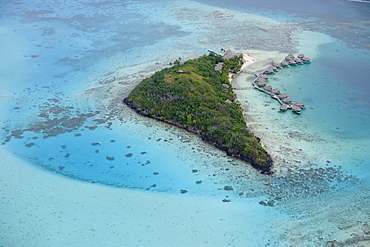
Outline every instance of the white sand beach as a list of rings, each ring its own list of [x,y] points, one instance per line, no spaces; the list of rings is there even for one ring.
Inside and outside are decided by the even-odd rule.
[[[241,70],[242,70],[249,66],[257,61],[256,59],[248,55],[250,54],[246,53],[242,53],[244,61],[245,61],[241,68]]]
[[[254,63],[258,60],[248,55],[248,53],[242,53],[243,57],[244,63],[241,68],[240,70],[243,70]],[[232,83],[233,83],[233,80],[235,77],[233,74],[229,73],[228,78],[229,78],[229,82]]]

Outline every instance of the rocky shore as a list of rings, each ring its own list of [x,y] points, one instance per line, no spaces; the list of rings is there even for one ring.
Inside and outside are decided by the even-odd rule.
[[[253,167],[258,170],[263,174],[268,175],[272,175],[272,170],[273,162],[271,158],[267,153],[269,160],[266,162],[260,163],[254,162],[250,157],[241,154],[237,152],[234,152],[225,146],[220,144],[220,143],[213,139],[208,137],[205,132],[197,128],[190,126],[186,127],[178,122],[172,119],[161,119],[157,117],[154,117],[144,110],[140,110],[133,104],[129,101],[127,97],[123,99],[123,103],[132,109],[137,113],[142,116],[154,119],[172,125],[190,132],[196,135],[200,138],[205,142],[223,151],[228,155],[235,158],[239,159],[248,163]]]

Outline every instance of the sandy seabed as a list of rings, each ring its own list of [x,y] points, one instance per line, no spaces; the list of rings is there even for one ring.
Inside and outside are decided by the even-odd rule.
[[[330,241],[338,241],[349,246],[364,246],[368,243],[369,205],[369,181],[352,181],[331,165],[354,169],[351,158],[346,164],[338,156],[329,154],[321,147],[327,140],[334,153],[342,153],[341,148],[348,143],[352,153],[365,150],[365,141],[340,139],[332,143],[331,135],[320,133],[306,133],[310,123],[304,124],[304,119],[314,112],[307,109],[299,119],[290,112],[282,115],[271,109],[279,106],[268,97],[254,91],[238,92],[238,97],[249,116],[248,125],[259,137],[277,161],[278,176],[268,179],[269,185],[264,185],[265,179],[236,161],[229,162],[224,154],[208,152],[202,159],[194,159],[194,153],[199,149],[214,150],[208,146],[196,144],[196,139],[189,138],[192,147],[185,149],[181,143],[158,142],[166,152],[183,153],[181,165],[190,162],[205,170],[204,174],[212,176],[217,173],[217,179],[204,179],[198,191],[181,194],[178,187],[174,192],[159,192],[110,187],[76,180],[37,168],[33,160],[21,160],[20,149],[10,147],[16,140],[0,148],[0,246],[223,246],[325,246]],[[124,94],[135,86],[138,82],[181,56],[183,60],[201,55],[208,49],[229,48],[236,52],[247,51],[246,64],[252,72],[268,67],[270,61],[280,62],[287,53],[272,50],[307,53],[313,59],[318,46],[333,41],[324,36],[317,37],[308,31],[304,38],[296,36],[297,25],[277,21],[256,15],[204,5],[191,1],[165,1],[152,4],[125,4],[117,2],[93,3],[89,6],[76,1],[66,1],[61,12],[57,4],[43,5],[39,8],[37,1],[29,1],[21,5],[11,3],[5,15],[8,19],[7,27],[1,29],[2,56],[8,62],[0,67],[2,80],[7,82],[1,90],[1,112],[4,117],[4,129],[15,130],[36,120],[48,98],[58,98],[61,105],[74,107],[81,112],[88,112],[105,104],[102,99],[107,99],[113,113],[124,111],[120,104]],[[31,148],[23,147],[31,153],[39,146],[41,155],[60,156],[61,146],[54,150],[48,146],[50,139],[39,138]],[[174,179],[187,178],[196,187],[191,168]],[[258,202],[275,199],[275,206],[263,206]],[[361,164],[359,170],[367,180],[366,166]],[[237,79],[233,83],[250,86],[247,81]],[[115,138],[115,144],[120,145],[128,138]],[[226,192],[224,186],[233,184],[235,190]],[[141,123],[147,121],[138,117],[131,123]],[[97,32],[90,27],[97,26],[105,31]],[[217,160],[213,168],[209,161],[212,157]],[[228,192],[230,202],[222,202]],[[134,132],[132,125],[127,124],[127,130]],[[332,162],[329,168],[325,166],[328,159]],[[310,108],[314,103],[304,100]],[[162,126],[152,132],[168,128]],[[349,183],[336,181],[348,179]],[[298,167],[299,172],[289,171]],[[127,121],[125,114],[120,120]],[[13,107],[22,107],[17,112]],[[239,197],[239,191],[246,193]]]
[[[237,209],[241,207],[238,202],[231,204],[226,204],[215,198],[155,193],[150,193],[85,183],[53,175],[30,165],[20,160],[3,150],[0,150],[3,166],[1,165],[0,180],[3,185],[0,194],[2,201],[0,209],[2,233],[0,239],[1,246],[225,246],[232,242],[238,246],[253,236],[243,236],[238,233],[244,231],[246,222],[267,224],[257,216],[274,211],[257,205],[254,208],[250,207],[242,213]]]

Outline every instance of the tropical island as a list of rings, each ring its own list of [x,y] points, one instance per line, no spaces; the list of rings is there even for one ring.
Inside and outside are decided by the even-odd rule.
[[[137,85],[123,102],[141,115],[159,120],[177,126],[195,134],[204,141],[226,152],[228,155],[247,162],[264,174],[270,174],[273,163],[270,156],[255,136],[251,133],[246,124],[242,109],[232,88],[229,77],[235,75],[241,68],[244,62],[243,55],[234,56],[227,52],[224,56],[213,53],[180,63],[180,58],[174,62],[172,67],[166,68],[145,79]]]

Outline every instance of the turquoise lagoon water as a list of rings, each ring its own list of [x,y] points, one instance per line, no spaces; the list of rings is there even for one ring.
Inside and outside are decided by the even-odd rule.
[[[275,128],[282,133],[286,130],[285,134],[298,141],[300,136],[293,136],[293,132],[305,133],[306,140],[311,139],[312,149],[317,149],[317,153],[309,151],[312,155],[312,159],[323,162],[335,156],[338,163],[350,170],[357,170],[359,176],[367,174],[368,168],[368,142],[370,133],[368,126],[369,115],[365,110],[369,104],[366,92],[368,87],[367,74],[364,70],[362,61],[367,59],[363,51],[349,51],[341,44],[335,41],[318,46],[316,50],[308,52],[314,56],[311,64],[283,69],[274,75],[270,76],[269,84],[288,94],[295,101],[304,101],[308,107],[303,113],[305,118],[289,114],[274,114],[279,105],[266,95],[257,95],[261,100],[258,111],[263,110],[270,121],[277,121],[267,128]],[[256,92],[237,92],[249,102],[256,96]],[[251,79],[241,77],[237,84],[244,85],[250,83]],[[339,62],[348,56],[345,63]],[[320,149],[325,150],[325,154],[321,155]],[[261,133],[261,135],[269,135],[269,133]],[[303,134],[301,140],[305,139]]]
[[[369,4],[343,1],[316,1],[307,6],[303,0],[285,5],[272,1],[222,1],[201,1],[205,4],[189,1],[67,1],[3,1],[0,7],[0,53],[3,61],[0,66],[1,132],[3,160],[0,164],[4,175],[2,179],[2,194],[0,246],[66,246],[325,246],[334,241],[345,246],[366,246],[369,242],[369,172],[370,118],[368,93],[370,89],[368,65],[370,61],[368,31]],[[120,102],[139,81],[178,58],[195,58],[209,49],[230,48],[238,52],[249,52],[259,61],[248,68],[254,72],[265,68],[271,60],[281,60],[289,53],[304,53],[312,59],[311,64],[283,69],[270,77],[269,83],[287,93],[294,101],[304,101],[307,107],[300,116],[288,112],[278,113],[278,104],[268,96],[253,90],[237,91],[238,98],[247,113],[248,125],[261,140],[275,161],[275,176],[265,177],[244,164],[205,144],[190,134],[170,126],[139,117]],[[66,216],[54,227],[45,230],[46,225],[56,221],[54,215],[48,208],[49,198],[56,197],[55,181],[61,181],[65,190],[60,194]],[[102,223],[89,221],[89,214],[83,208],[106,214]],[[249,86],[254,77],[241,73],[233,83]],[[43,186],[27,185],[44,172]],[[21,168],[17,173],[10,160],[6,155],[17,158]],[[109,195],[121,197],[123,192],[128,200],[113,203]],[[157,229],[149,231],[137,218],[151,223]],[[116,221],[116,214],[131,220],[124,223]],[[110,232],[109,222],[114,222],[117,234]],[[18,210],[32,204],[35,210]],[[173,231],[172,236],[163,237],[167,231]],[[86,193],[96,199],[85,199]],[[80,197],[87,200],[75,204]],[[29,179],[14,179],[18,175]],[[224,186],[231,186],[233,190],[225,190]],[[80,230],[71,232],[69,226]],[[37,168],[31,172],[26,166]],[[111,208],[108,213],[100,209]],[[109,187],[118,188],[113,193]]]

